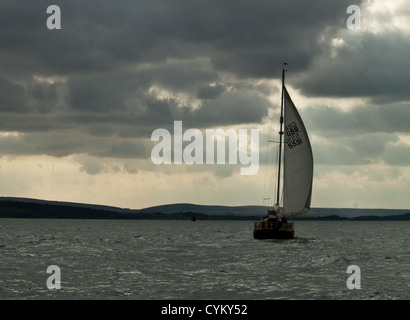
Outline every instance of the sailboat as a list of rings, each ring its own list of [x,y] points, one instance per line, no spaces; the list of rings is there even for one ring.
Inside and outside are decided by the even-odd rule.
[[[313,158],[312,149],[306,129],[302,120],[285,86],[285,67],[282,67],[282,76],[281,114],[280,119],[278,169],[276,203],[272,209],[268,208],[268,215],[259,221],[254,223],[254,229],[253,234],[255,239],[293,239],[295,234],[293,222],[288,222],[287,219],[302,214],[308,213],[310,209],[312,191],[313,173]],[[283,184],[281,187],[281,166],[283,160]],[[280,190],[282,189],[283,203],[281,208],[279,203],[280,202]]]

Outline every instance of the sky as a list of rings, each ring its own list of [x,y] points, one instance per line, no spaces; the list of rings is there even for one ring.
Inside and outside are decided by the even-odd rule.
[[[274,171],[270,164],[275,154],[269,139],[277,139],[279,116],[282,63],[287,61],[286,86],[305,123],[313,147],[314,167],[312,207],[340,207],[406,209],[410,207],[410,10],[407,1],[352,1],[180,0],[156,0],[22,1],[0,0],[0,196],[19,197],[109,205],[134,209],[172,203],[187,203],[221,205],[262,205]],[[259,130],[259,166],[256,174],[240,175],[243,163],[205,164],[155,164],[151,154],[157,142],[151,139],[154,130],[167,129],[173,137],[174,121],[182,121],[182,131],[196,129],[205,134],[207,129],[234,129]],[[46,12],[50,4],[60,7],[61,28],[49,29],[47,20],[56,26],[55,11]],[[347,9],[352,3],[359,9],[349,13]]]

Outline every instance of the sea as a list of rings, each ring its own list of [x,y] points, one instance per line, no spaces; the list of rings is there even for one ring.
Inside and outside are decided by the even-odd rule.
[[[295,221],[295,240],[253,240],[253,221],[116,220],[29,219],[0,219],[0,300],[204,300],[406,300],[410,299],[410,221]]]

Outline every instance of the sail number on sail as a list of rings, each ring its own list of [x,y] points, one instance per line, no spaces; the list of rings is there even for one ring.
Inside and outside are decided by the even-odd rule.
[[[303,143],[303,142],[299,135],[299,130],[297,125],[296,122],[293,122],[285,126],[286,136],[285,140],[287,145],[291,149],[298,146]]]

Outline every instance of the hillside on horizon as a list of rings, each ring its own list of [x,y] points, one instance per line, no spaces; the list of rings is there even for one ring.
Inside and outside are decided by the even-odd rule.
[[[186,219],[193,215],[200,216],[204,219],[259,219],[266,215],[266,207],[254,205],[236,206],[210,205],[203,205],[184,203],[169,204],[149,207],[141,209],[133,209],[110,206],[81,203],[53,201],[26,198],[8,197],[0,197],[0,217],[5,218],[55,218],[120,219]],[[403,216],[410,213],[410,210],[402,209],[370,209],[348,208],[312,208],[311,212],[294,218],[298,220],[303,219],[317,219],[358,218],[362,217],[372,221],[377,218]]]

